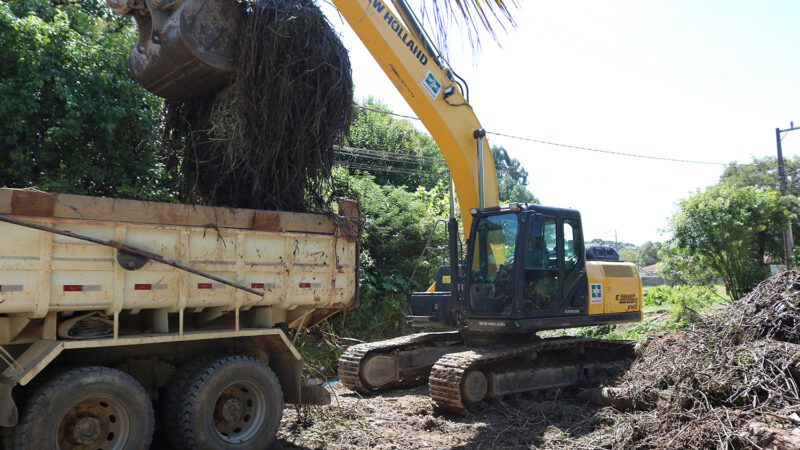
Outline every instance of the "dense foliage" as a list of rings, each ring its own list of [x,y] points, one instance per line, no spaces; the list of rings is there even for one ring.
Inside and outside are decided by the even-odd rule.
[[[522,166],[520,161],[510,157],[506,149],[501,146],[493,146],[492,151],[498,179],[498,190],[499,198],[501,203],[518,202],[523,203],[538,204],[539,200],[528,188],[528,171]]]
[[[360,279],[360,307],[354,311],[336,318],[337,330],[340,334],[365,338],[397,335],[407,329],[404,316],[409,313],[409,295],[412,290],[426,290],[439,267],[446,264],[446,230],[442,220],[446,218],[448,207],[445,183],[430,189],[420,186],[413,190],[391,185],[379,185],[372,176],[360,173],[352,174],[346,169],[340,168],[334,171],[334,187],[341,192],[346,192],[360,201],[364,222],[364,233],[362,237],[362,250],[359,261]]]
[[[751,186],[779,190],[778,166],[776,157],[766,157],[762,158],[755,158],[751,163],[743,164],[733,162],[727,166],[720,178],[720,183],[735,187],[742,187]],[[800,198],[800,157],[796,156],[784,159],[787,182],[788,194]]]
[[[633,263],[641,267],[649,266],[657,263],[661,260],[659,256],[659,252],[662,246],[661,242],[648,241],[638,247],[634,246],[624,246],[619,251],[621,259],[624,261]]]
[[[749,186],[780,191],[780,186],[778,174],[777,157],[765,157],[763,158],[754,158],[752,162],[746,164],[732,163],[728,165],[720,178],[720,183],[732,187],[742,187]],[[784,158],[784,164],[787,181],[787,198],[785,204],[789,207],[793,214],[792,220],[793,236],[800,236],[800,224],[798,220],[799,215],[797,200],[800,196],[800,156]],[[795,261],[800,257],[800,247],[795,246]]]
[[[378,184],[411,187],[422,186],[429,189],[434,187],[444,179],[446,172],[441,153],[431,137],[414,126],[410,121],[393,116],[390,108],[384,103],[372,97],[368,97],[358,104],[354,111],[354,117],[345,140],[346,149],[337,155],[337,162],[371,173]]]
[[[15,187],[35,187],[49,191],[148,199],[172,199],[172,177],[168,170],[157,139],[161,102],[135,83],[129,75],[127,55],[136,30],[131,23],[114,17],[101,2],[66,3],[62,4],[31,0],[0,2],[0,118],[0,185]]]
[[[750,187],[731,187],[723,184],[706,189],[680,201],[678,211],[671,220],[671,227],[674,237],[661,251],[666,260],[662,272],[673,283],[696,283],[708,282],[715,277],[722,280],[730,296],[734,299],[738,299],[748,292],[769,275],[769,263],[781,259],[781,231],[790,217],[790,211],[782,204],[780,195],[773,190]]]

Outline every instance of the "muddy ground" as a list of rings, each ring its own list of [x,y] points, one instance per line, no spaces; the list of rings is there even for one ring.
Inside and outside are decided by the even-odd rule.
[[[467,417],[434,411],[426,386],[408,390],[401,390],[363,397],[339,385],[333,387],[334,398],[331,406],[306,409],[299,413],[292,407],[287,408],[274,448],[283,449],[329,449],[376,448],[380,449],[435,448],[481,449],[486,448],[592,448],[588,434],[597,426],[602,426],[604,409],[577,400],[572,392],[553,392],[487,403]]]

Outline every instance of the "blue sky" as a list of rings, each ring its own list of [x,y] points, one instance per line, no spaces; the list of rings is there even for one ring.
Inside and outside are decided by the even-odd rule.
[[[501,36],[501,48],[484,38],[483,49],[475,56],[462,36],[451,37],[451,64],[469,82],[472,105],[487,130],[566,144],[663,157],[721,162],[750,161],[753,156],[775,155],[775,127],[787,128],[790,120],[800,121],[800,59],[796,55],[800,1],[689,1],[575,0],[552,2],[521,0],[521,6],[514,11],[518,27]],[[718,180],[724,166],[686,164],[612,156],[490,136],[491,144],[504,146],[530,171],[529,186],[544,204],[578,209],[582,213],[586,238],[617,239],[638,244],[667,237],[662,232],[679,199]],[[357,97],[372,95],[385,101],[398,113],[413,114],[383,73],[332,7],[322,5],[350,51]],[[786,155],[800,155],[800,130],[783,140]]]

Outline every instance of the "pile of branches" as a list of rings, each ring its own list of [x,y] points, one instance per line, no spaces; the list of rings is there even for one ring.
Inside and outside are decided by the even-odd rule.
[[[182,163],[181,171],[184,177],[184,200],[215,206],[300,211],[323,208],[333,163],[333,149],[343,138],[349,126],[352,114],[353,85],[348,53],[323,14],[312,0],[254,0],[243,4],[243,25],[239,34],[237,66],[230,84],[225,89],[211,96],[166,105],[165,143]]]
[[[763,282],[750,294],[702,320],[693,328],[682,333],[651,336],[640,344],[638,358],[616,387],[606,391],[618,409],[608,408],[599,415],[597,431],[581,439],[588,444],[617,448],[800,448],[800,421],[800,397],[798,393],[800,341],[798,322],[800,318],[800,270],[783,272]]]

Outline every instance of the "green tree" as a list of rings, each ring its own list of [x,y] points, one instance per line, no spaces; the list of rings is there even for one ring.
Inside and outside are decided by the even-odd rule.
[[[766,157],[762,158],[754,158],[751,163],[741,164],[734,162],[728,165],[720,178],[720,183],[728,186],[737,187],[751,186],[764,189],[768,188],[776,191],[780,190],[776,157]],[[795,202],[800,196],[800,156],[785,158],[784,162],[787,179],[787,193],[789,197],[786,204],[791,208],[794,218],[798,217],[798,210]],[[792,229],[795,236],[800,236],[800,223],[793,219]],[[800,255],[800,247],[795,247],[795,253]]]
[[[494,161],[497,173],[499,198],[501,203],[517,202],[538,204],[539,200],[531,193],[527,187],[528,179],[528,173],[519,160],[510,157],[506,149],[501,146],[493,146],[492,149]]]
[[[637,265],[641,265],[639,251],[633,248],[624,248],[619,251],[620,259],[623,261],[633,263]]]
[[[647,241],[639,247],[638,251],[639,255],[638,260],[638,264],[642,266],[649,266],[657,263],[660,261],[659,252],[662,246],[662,243],[658,242]]]
[[[368,170],[373,176],[376,183],[383,185],[406,186],[413,190],[420,185],[430,189],[446,178],[446,169],[438,147],[430,136],[416,128],[410,121],[394,117],[390,108],[384,103],[372,97],[368,97],[356,106],[354,117],[344,144],[350,148],[339,152],[336,159],[339,164],[363,170]]]
[[[404,316],[409,310],[409,293],[414,290],[425,290],[432,281],[439,267],[446,264],[447,250],[446,227],[443,222],[448,212],[446,184],[441,184],[432,189],[418,187],[413,192],[403,187],[377,184],[373,176],[360,173],[353,174],[343,168],[335,168],[333,179],[334,189],[340,195],[355,198],[360,202],[364,223],[360,261],[360,293],[361,307],[336,321],[341,333],[367,338],[374,338],[400,334],[407,329]],[[419,259],[428,244],[424,258]]]
[[[671,220],[672,239],[663,253],[669,259],[662,270],[670,280],[707,277],[709,272],[723,281],[731,298],[736,299],[747,293],[759,282],[769,275],[768,263],[781,257],[781,231],[790,217],[790,213],[782,203],[778,193],[770,189],[760,189],[753,187],[733,187],[722,185],[708,188],[680,201],[678,210]]]
[[[612,241],[597,238],[590,241],[587,245],[599,245],[608,246],[613,248],[620,252],[623,250],[628,249],[636,251],[638,249],[636,245],[631,243],[626,242]]]
[[[150,199],[171,199],[174,193],[170,188],[172,175],[168,172],[157,141],[161,101],[148,93],[131,79],[126,58],[136,31],[130,22],[113,17],[107,7],[91,2],[58,4],[35,0],[0,3],[0,118],[0,185],[15,187],[34,187],[59,192]]]
[[[751,163],[742,164],[735,162],[730,163],[725,169],[720,178],[720,183],[733,187],[739,187],[752,186],[762,188],[770,188],[779,192],[779,183],[776,157],[765,157],[763,158],[754,158]],[[800,156],[785,158],[785,166],[787,177],[788,194],[800,198]]]

